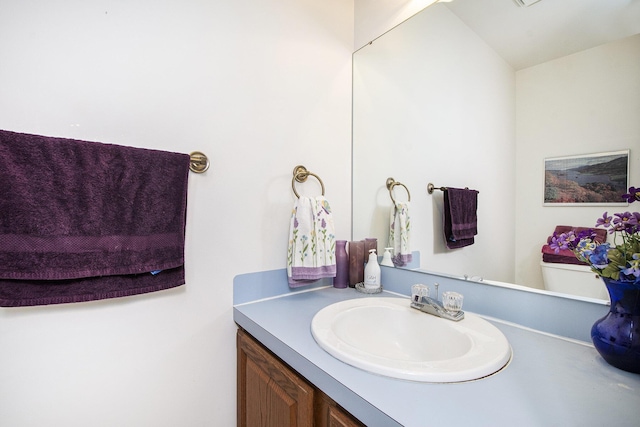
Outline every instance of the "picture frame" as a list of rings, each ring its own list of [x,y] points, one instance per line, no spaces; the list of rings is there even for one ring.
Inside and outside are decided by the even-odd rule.
[[[621,196],[627,193],[629,184],[629,158],[630,150],[625,150],[559,157],[544,158],[544,173],[543,206],[576,206],[595,205],[625,206],[629,204]]]

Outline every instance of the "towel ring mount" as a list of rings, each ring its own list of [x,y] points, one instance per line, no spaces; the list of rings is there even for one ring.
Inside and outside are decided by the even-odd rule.
[[[319,176],[309,171],[303,165],[297,165],[293,170],[292,187],[293,191],[297,198],[300,198],[300,196],[296,190],[295,185],[296,181],[300,183],[306,182],[307,178],[311,176],[315,177],[321,185],[322,192],[322,196],[324,196],[325,192],[323,181],[319,177]]]
[[[407,193],[408,197],[408,201],[410,202],[411,198],[409,190],[406,185],[401,183],[397,181],[396,182],[394,178],[390,177],[386,180],[386,187],[389,191],[390,196],[393,203],[395,204],[396,202],[393,196],[393,188],[396,186],[400,186],[404,187]]]

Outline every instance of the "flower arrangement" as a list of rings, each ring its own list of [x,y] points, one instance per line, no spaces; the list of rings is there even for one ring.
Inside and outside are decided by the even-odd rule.
[[[549,245],[558,253],[562,249],[569,249],[573,251],[578,259],[589,264],[594,272],[602,277],[620,281],[630,282],[640,285],[640,212],[631,213],[627,211],[609,216],[608,212],[604,212],[603,216],[597,220],[596,227],[601,227],[609,229],[609,233],[614,235],[614,244],[606,243],[599,243],[595,241],[595,235],[591,229],[577,234],[574,230],[558,235],[554,234]],[[629,193],[621,196],[630,203],[640,200],[640,188],[630,187]]]

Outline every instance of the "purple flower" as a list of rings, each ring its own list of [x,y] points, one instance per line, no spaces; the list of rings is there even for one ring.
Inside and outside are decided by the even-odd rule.
[[[569,249],[576,249],[582,242],[591,243],[595,240],[596,235],[593,229],[587,229],[583,230],[576,234],[574,230],[569,231],[567,237],[568,242],[567,242]]]
[[[629,212],[625,212],[623,213],[616,213],[613,222],[614,228],[618,231],[623,231],[625,230],[633,232],[632,230],[638,223],[638,218],[634,215]]]
[[[596,227],[601,226],[605,228],[608,228],[611,224],[612,217],[608,216],[608,212],[604,212],[603,216],[597,220]]]
[[[588,262],[596,273],[601,276],[631,282],[640,285],[640,212],[628,212],[616,213],[610,217],[606,211],[597,221],[596,226],[609,229],[609,234],[621,233],[615,238],[623,241],[615,244],[604,243],[598,245],[591,236],[590,241],[580,241],[576,247],[569,246],[580,260]],[[640,200],[640,188],[630,187],[629,193],[622,196],[629,204]],[[560,237],[556,246],[561,247]]]
[[[321,228],[324,229],[326,228],[326,222],[324,218],[322,218],[321,223]]]
[[[635,201],[640,201],[640,188],[630,187],[629,189],[629,193],[627,194],[622,195],[622,199],[623,197],[628,203],[632,203]]]
[[[567,236],[564,232],[558,236],[554,231],[554,234],[551,239],[551,241],[549,244],[550,248],[552,248],[556,254],[560,252],[560,250],[569,248],[568,247]]]

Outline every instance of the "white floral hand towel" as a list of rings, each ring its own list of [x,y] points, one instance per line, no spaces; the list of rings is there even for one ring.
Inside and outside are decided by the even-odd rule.
[[[397,266],[403,266],[412,261],[412,256],[410,244],[410,227],[409,202],[396,202],[394,207],[390,210],[390,223],[389,246],[394,248],[393,264]]]
[[[322,278],[335,277],[336,272],[335,255],[335,229],[330,207],[323,195],[312,198],[301,196],[295,201],[291,216],[288,249],[287,271],[289,286],[293,288],[309,284]]]

